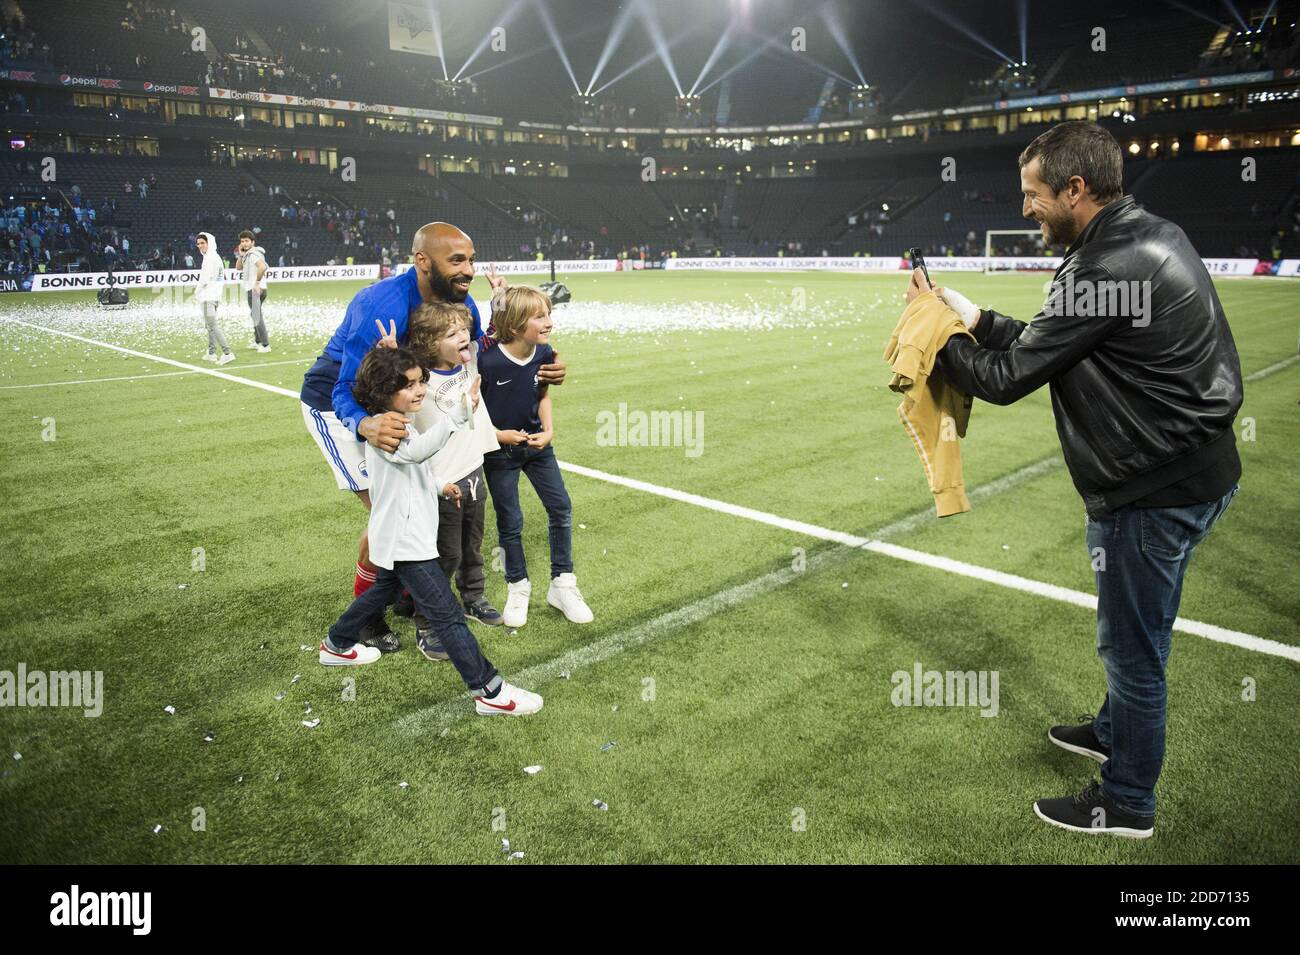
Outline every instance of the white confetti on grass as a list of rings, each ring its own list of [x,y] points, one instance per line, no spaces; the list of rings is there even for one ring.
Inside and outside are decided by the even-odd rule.
[[[309,729],[315,729],[321,722],[320,718],[316,718],[311,720],[305,720],[301,721],[303,726]]]
[[[846,299],[822,302],[817,309],[795,310],[757,296],[746,296],[739,302],[686,301],[657,303],[611,300],[579,300],[555,310],[558,334],[663,333],[686,331],[734,330],[751,331],[786,328],[805,328],[860,324],[863,313],[897,305],[878,298],[868,302]],[[113,313],[111,328],[106,329],[103,311],[90,295],[85,301],[25,301],[22,316],[27,321],[68,332],[124,343],[128,339],[136,349],[165,355],[174,349],[177,336],[194,336],[196,353],[205,347],[203,320],[198,305],[189,298],[147,293],[134,295],[130,306]],[[315,350],[337,329],[354,288],[348,286],[331,299],[308,299],[289,294],[277,298],[276,332],[284,346]],[[52,360],[66,367],[66,343],[53,353],[48,335],[17,325],[6,331],[18,339],[12,350],[28,362],[32,358]],[[141,374],[157,371],[156,366],[151,363],[140,365]]]

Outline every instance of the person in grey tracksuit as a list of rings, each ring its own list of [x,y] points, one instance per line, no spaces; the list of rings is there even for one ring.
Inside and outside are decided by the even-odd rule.
[[[246,296],[254,329],[254,345],[258,352],[270,352],[268,335],[262,312],[262,306],[266,296],[265,278],[267,270],[264,248],[255,245],[255,237],[252,232],[245,230],[240,233],[238,268],[242,270],[241,287]]]

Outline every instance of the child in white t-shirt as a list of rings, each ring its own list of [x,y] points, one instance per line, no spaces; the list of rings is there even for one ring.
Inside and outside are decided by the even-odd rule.
[[[434,466],[441,479],[459,486],[459,500],[440,499],[437,547],[440,565],[456,586],[468,620],[494,626],[502,624],[502,616],[485,598],[485,575],[482,548],[487,492],[483,471],[484,454],[499,449],[496,433],[484,403],[480,403],[468,425],[456,432],[434,458]],[[465,305],[430,301],[411,314],[407,344],[430,372],[427,400],[412,422],[422,431],[439,416],[466,407],[469,392],[478,377],[477,360],[478,343],[471,341],[472,316]]]
[[[479,403],[477,379],[468,391],[468,400],[450,413],[438,414],[425,432],[408,425],[408,434],[393,453],[366,445],[371,504],[368,530],[371,560],[377,567],[375,583],[356,599],[330,629],[319,650],[322,665],[345,666],[375,662],[381,651],[356,642],[362,625],[382,613],[404,586],[427,622],[430,635],[442,648],[474,695],[476,711],[481,715],[521,715],[541,710],[542,697],[506,683],[481,652],[450,589],[447,578],[437,562],[438,491],[458,496],[457,487],[434,473],[430,461],[456,431],[467,426]],[[424,405],[429,374],[414,353],[405,348],[391,349],[379,345],[366,355],[358,371],[353,393],[360,405],[372,416],[392,411],[413,418]]]

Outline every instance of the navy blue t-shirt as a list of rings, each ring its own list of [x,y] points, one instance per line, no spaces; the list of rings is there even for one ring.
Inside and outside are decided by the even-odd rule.
[[[538,371],[542,365],[554,362],[554,350],[547,344],[537,345],[530,360],[522,361],[509,354],[505,345],[498,344],[480,355],[477,366],[482,379],[480,392],[493,423],[498,430],[517,430],[532,434],[542,431],[538,408],[543,386],[539,386]]]

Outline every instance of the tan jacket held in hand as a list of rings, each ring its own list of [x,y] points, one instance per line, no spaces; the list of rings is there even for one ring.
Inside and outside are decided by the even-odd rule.
[[[965,436],[973,400],[941,377],[931,377],[937,354],[955,333],[975,339],[957,315],[932,292],[925,292],[914,299],[905,309],[892,334],[884,356],[894,372],[888,387],[904,396],[897,412],[917,451],[936,502],[937,517],[943,517],[972,510],[964,488],[959,439]]]

